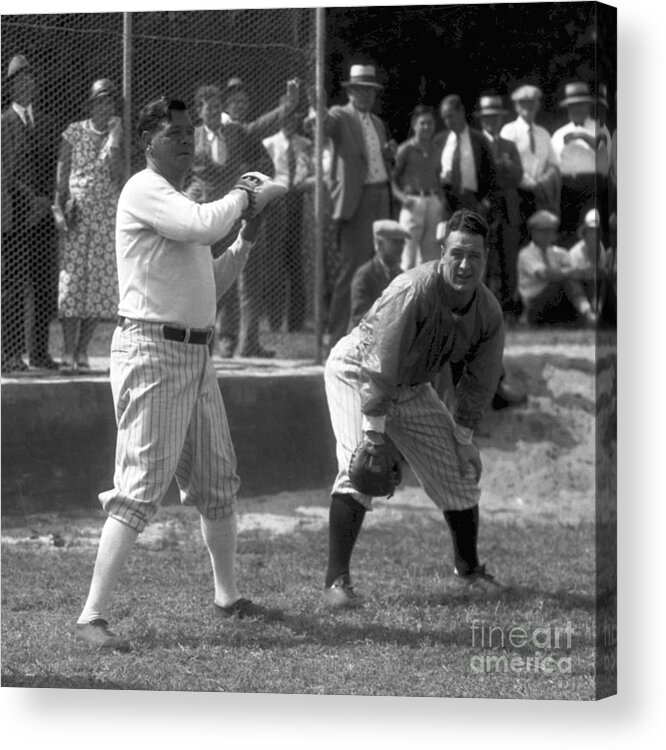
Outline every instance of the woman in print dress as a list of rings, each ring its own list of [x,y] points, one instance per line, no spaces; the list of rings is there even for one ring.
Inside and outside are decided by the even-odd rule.
[[[115,250],[115,226],[116,208],[122,180],[122,131],[120,119],[116,114],[116,86],[106,78],[93,82],[88,103],[90,115],[88,119],[71,123],[62,134],[57,173],[57,183],[53,211],[61,237],[61,253],[58,301],[58,311],[63,333],[63,351],[61,370],[67,373],[89,371],[88,347],[99,321],[113,319],[117,314],[118,295]]]

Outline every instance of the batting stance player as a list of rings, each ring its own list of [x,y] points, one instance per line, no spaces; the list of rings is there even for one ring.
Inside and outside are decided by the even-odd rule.
[[[480,214],[464,209],[453,213],[444,235],[440,260],[427,262],[396,277],[356,327],[332,349],[325,367],[326,394],[337,445],[338,474],[333,487],[329,519],[329,556],[323,601],[331,607],[355,607],[363,603],[350,582],[350,560],[366,511],[371,509],[372,498],[355,491],[348,477],[350,455],[363,436],[380,445],[388,438],[394,443],[435,505],[443,512],[453,540],[455,581],[465,588],[487,591],[501,588],[477,558],[481,459],[473,440],[474,431],[495,392],[501,372],[504,337],[502,310],[494,296],[483,283],[488,249],[488,226]],[[452,415],[430,383],[447,361],[464,363]]]
[[[211,245],[228,234],[253,202],[258,212],[260,198],[237,188],[215,202],[197,205],[181,192],[193,158],[194,142],[192,121],[182,101],[163,98],[147,104],[140,113],[137,127],[148,167],[130,178],[121,192],[117,211],[116,242],[120,297],[118,322],[111,343],[110,377],[118,428],[113,489],[99,495],[108,517],[103,528],[88,598],[75,628],[76,636],[94,647],[130,651],[130,643],[109,630],[106,616],[111,594],[136,539],[158,507],[175,475],[183,504],[196,506],[200,514],[203,538],[211,557],[215,585],[214,612],[223,617],[265,616],[269,611],[238,594],[234,570],[236,546],[236,495],[239,479],[225,411],[208,348],[215,318],[216,298],[234,281],[248,257],[259,219],[248,220],[230,249],[213,261]],[[266,188],[276,187],[266,179]]]

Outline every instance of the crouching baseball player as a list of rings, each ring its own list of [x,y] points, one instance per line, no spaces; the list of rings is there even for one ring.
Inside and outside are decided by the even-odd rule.
[[[488,249],[488,226],[480,214],[462,209],[452,215],[441,243],[441,258],[398,275],[355,328],[332,349],[325,368],[326,395],[337,446],[338,473],[333,487],[329,518],[329,556],[323,600],[331,607],[356,607],[363,601],[353,587],[350,574],[350,558],[367,510],[371,509],[372,497],[358,490],[373,484],[355,485],[350,477],[350,459],[360,442],[370,443],[373,455],[392,444],[406,460],[430,499],[442,510],[452,536],[454,557],[454,580],[467,590],[497,591],[502,587],[479,561],[477,550],[481,464],[479,452],[473,441],[474,431],[495,393],[501,373],[504,338],[502,310],[483,282]],[[463,372],[457,387],[455,407],[452,415],[430,384],[447,361],[463,362]]]
[[[195,506],[200,513],[202,534],[210,555],[214,577],[214,613],[222,617],[251,617],[277,614],[239,595],[235,579],[237,477],[235,456],[224,407],[208,348],[215,318],[216,299],[228,288],[245,265],[265,204],[285,190],[258,173],[243,175],[224,198],[205,204],[196,204],[182,193],[183,183],[192,163],[194,144],[192,121],[182,101],[163,98],[147,104],[140,113],[137,127],[148,167],[130,178],[121,192],[117,211],[116,242],[120,298],[118,323],[111,342],[110,378],[116,412],[117,430],[114,488],[99,495],[108,516],[102,531],[88,598],[75,628],[76,637],[95,647],[128,651],[131,643],[108,629],[107,610],[115,584],[138,536],[160,505],[174,476],[178,482],[182,503]],[[214,260],[210,246],[229,234],[245,218],[234,245]]]

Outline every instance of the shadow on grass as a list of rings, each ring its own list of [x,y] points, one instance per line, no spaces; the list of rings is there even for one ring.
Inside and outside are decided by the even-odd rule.
[[[28,674],[16,669],[2,671],[1,687],[29,688],[88,689],[113,690],[151,690],[151,687],[143,683],[114,682],[107,679],[96,679],[92,677],[83,675],[66,677],[61,675],[53,674],[40,675]]]

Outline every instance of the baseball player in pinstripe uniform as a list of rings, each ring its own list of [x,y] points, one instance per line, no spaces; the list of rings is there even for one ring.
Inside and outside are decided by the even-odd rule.
[[[480,215],[464,208],[452,215],[443,238],[441,257],[401,274],[393,281],[349,335],[340,340],[331,352],[325,367],[326,394],[335,437],[339,471],[333,487],[329,519],[329,556],[323,601],[331,607],[356,607],[363,601],[353,589],[349,561],[366,512],[373,500],[352,488],[347,470],[352,452],[364,435],[378,445],[389,439],[406,460],[431,500],[443,513],[452,535],[454,555],[454,580],[467,590],[499,591],[500,585],[479,562],[477,551],[481,463],[479,452],[473,441],[473,433],[496,390],[501,371],[504,336],[502,310],[483,281],[488,249],[488,225]],[[430,383],[447,361],[464,363],[452,415]]]
[[[99,495],[108,517],[103,528],[88,598],[75,628],[76,636],[94,647],[128,651],[131,643],[109,630],[106,615],[113,588],[137,538],[159,506],[175,475],[183,504],[195,506],[200,513],[203,538],[210,554],[214,576],[214,612],[224,618],[277,615],[238,594],[235,575],[237,474],[235,456],[224,407],[208,348],[215,317],[216,299],[231,285],[246,262],[260,220],[255,217],[246,222],[232,247],[214,260],[210,245],[228,234],[254,201],[258,211],[260,199],[236,188],[220,199],[203,205],[193,202],[181,191],[193,158],[194,130],[184,103],[163,98],[147,104],[140,113],[137,129],[146,155],[147,168],[130,177],[122,191],[117,209],[116,244],[120,295],[118,324],[112,337],[110,375],[118,429],[113,489]],[[267,180],[264,196],[275,186]]]

